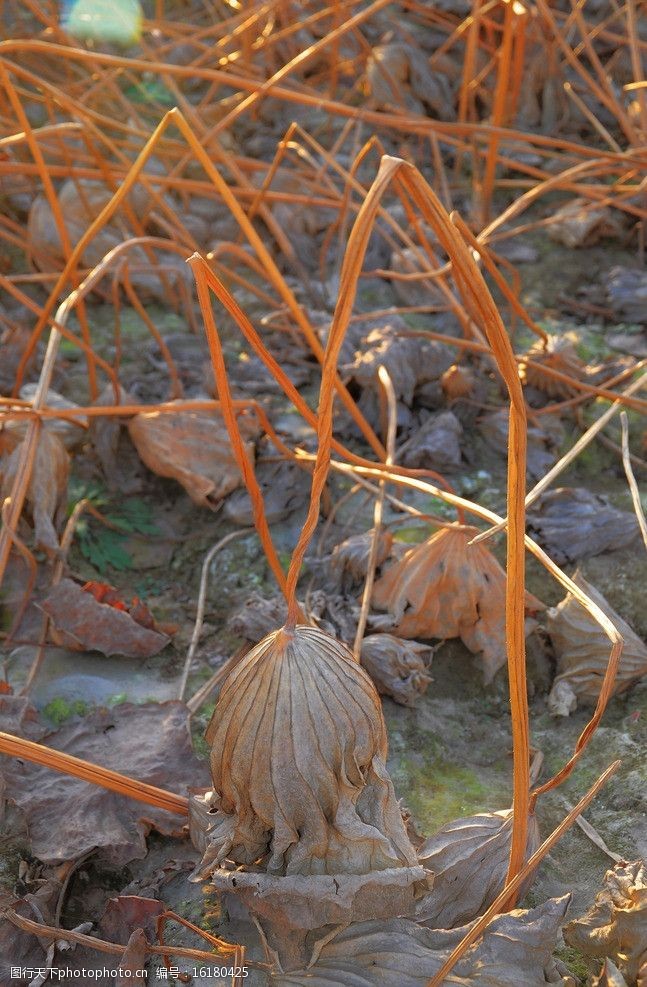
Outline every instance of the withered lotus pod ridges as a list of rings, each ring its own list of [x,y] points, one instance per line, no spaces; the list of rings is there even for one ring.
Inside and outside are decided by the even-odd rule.
[[[231,672],[222,689],[206,738],[211,745],[211,768],[215,795],[208,850],[197,875],[205,878],[226,859],[238,864],[257,865],[268,874],[288,876],[299,875],[363,874],[400,867],[417,867],[416,855],[406,833],[402,817],[386,767],[387,738],[379,697],[371,680],[344,644],[312,626],[298,625],[294,629],[282,628],[264,637]]]

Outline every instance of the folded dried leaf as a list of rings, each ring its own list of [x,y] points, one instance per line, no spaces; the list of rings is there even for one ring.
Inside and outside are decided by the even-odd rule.
[[[0,332],[0,351],[2,355],[2,363],[0,367],[0,394],[11,394],[14,388],[16,372],[21,362],[31,337],[31,330],[24,326],[16,324],[11,324]],[[25,369],[26,373],[30,374],[34,368],[38,354],[34,350]]]
[[[607,273],[606,282],[607,300],[618,321],[643,324],[647,322],[647,274],[645,270],[616,266]]]
[[[16,967],[37,969],[44,965],[45,952],[41,943],[34,935],[18,928],[1,915],[4,908],[10,908],[23,917],[33,920],[36,914],[40,915],[45,923],[52,922],[55,914],[57,901],[60,894],[61,883],[56,873],[52,873],[48,877],[40,880],[36,891],[20,897],[5,889],[0,889],[0,983],[15,987],[29,987],[32,977],[16,977]]]
[[[430,875],[421,864],[374,870],[364,874],[341,873],[280,876],[244,870],[217,870],[211,874],[211,885],[222,893],[235,894],[261,922],[266,934],[275,939],[285,967],[286,943],[307,942],[311,939],[310,930],[322,930],[356,921],[387,920],[394,915],[413,915],[417,897],[426,890],[430,883]],[[310,952],[305,944],[306,956]]]
[[[454,364],[441,376],[441,384],[446,400],[452,401],[469,396],[474,392],[475,380],[474,373],[467,367],[458,364]]]
[[[372,679],[380,694],[389,696],[402,705],[409,706],[414,705],[419,696],[423,694],[432,680],[427,671],[434,650],[428,646],[415,641],[405,640],[389,634],[372,634],[363,639],[361,651],[361,663]]]
[[[619,864],[605,874],[603,890],[597,895],[594,904],[584,916],[569,923],[564,928],[564,939],[588,957],[611,958],[630,987],[637,987],[645,981],[639,979],[647,970],[647,867],[644,860],[637,860],[625,865]]]
[[[547,611],[547,627],[558,661],[558,673],[547,702],[554,715],[568,715],[577,705],[578,701],[588,704],[596,703],[609,658],[610,644],[607,636],[594,619],[570,593],[557,606]],[[572,580],[604,611],[625,639],[614,686],[614,695],[623,692],[647,672],[647,647],[624,620],[612,609],[602,594],[587,582],[578,570]]]
[[[429,416],[402,447],[399,454],[399,459],[403,466],[415,468],[431,469],[441,471],[458,469],[462,462],[460,440],[463,433],[462,425],[452,411],[444,411]]]
[[[573,339],[567,336],[549,335],[547,341],[537,339],[525,356],[535,364],[540,364],[580,380],[586,378],[586,365],[577,354]],[[525,384],[543,392],[550,398],[561,400],[572,396],[578,392],[567,383],[543,373],[529,362],[521,362],[519,371],[522,380]]]
[[[2,758],[1,771],[6,786],[5,795],[21,809],[25,816],[31,840],[31,852],[42,861],[69,860],[99,847],[117,867],[147,854],[146,837],[152,828],[166,835],[180,835],[184,819],[161,808],[144,805],[129,798],[25,760]],[[165,703],[121,704],[109,709],[101,708],[45,736],[41,742],[48,746],[172,792],[186,794],[187,780],[198,784],[207,782],[206,765],[193,754],[187,708],[180,702],[170,701]]]
[[[274,974],[270,982],[275,987],[348,987],[426,987],[429,980],[439,970],[451,951],[468,931],[468,926],[451,931],[441,930],[431,931],[403,918],[389,921],[353,924],[340,931],[321,947],[316,961],[306,970]],[[529,910],[518,909],[492,919],[482,936],[458,962],[446,982],[470,987],[541,987],[550,983],[563,982],[555,973],[552,956],[560,926],[570,901],[569,894]]]
[[[592,210],[590,201],[584,198],[575,198],[564,205],[555,213],[553,220],[547,228],[549,237],[553,240],[571,248],[591,246],[603,239],[610,238],[622,238],[627,230],[619,211],[606,206]]]
[[[551,421],[548,429],[537,425],[529,425],[527,432],[527,475],[535,481],[543,477],[557,459],[557,451],[563,437],[563,430],[559,422]],[[509,415],[506,408],[483,415],[479,420],[479,428],[487,444],[504,458],[507,456],[509,428]],[[544,416],[543,424],[547,424],[544,419],[550,416]]]
[[[59,542],[55,526],[59,515],[65,505],[69,470],[69,456],[60,438],[51,431],[42,428],[37,439],[37,446],[27,493],[27,502],[31,510],[34,526],[35,546],[53,554],[59,549]],[[0,475],[2,479],[1,495],[3,499],[9,496],[16,476],[23,445],[26,440],[22,440],[7,457],[0,462]]]
[[[420,337],[400,336],[390,325],[372,330],[365,338],[363,344],[356,354],[354,363],[348,368],[353,378],[361,387],[378,386],[377,372],[380,365],[384,366],[389,374],[397,398],[410,406],[413,402],[416,387],[433,380],[438,380],[452,363],[452,354],[448,347]]]
[[[253,593],[229,619],[227,623],[228,630],[252,643],[256,644],[278,626],[282,625],[287,617],[287,606],[283,597],[278,595],[269,599],[262,598],[259,593]]]
[[[420,902],[416,919],[432,928],[453,928],[473,920],[486,910],[503,888],[508,868],[512,827],[512,809],[489,813],[482,813],[453,821],[445,825],[418,849],[419,861],[435,873],[433,890]],[[534,814],[529,820],[526,860],[541,845],[538,826]],[[519,897],[526,893],[522,888]]]
[[[310,474],[295,464],[282,461],[277,463],[258,463],[256,470],[256,477],[262,492],[267,521],[271,524],[294,515],[300,511],[305,512],[310,486]],[[250,526],[254,524],[251,499],[247,490],[242,488],[233,492],[226,500],[223,513],[226,518],[236,524],[243,526]]]
[[[431,70],[424,52],[410,44],[396,42],[375,47],[368,60],[366,74],[369,93],[380,106],[407,106],[412,112],[424,112],[424,107],[428,107],[439,119],[450,120],[455,117],[452,90],[446,75]]]
[[[599,977],[594,978],[592,982],[592,987],[628,987],[627,982],[613,962],[607,958],[600,973]]]
[[[147,607],[135,597],[129,605],[120,600],[116,590],[101,583],[109,593],[98,593],[92,588],[100,584],[88,584],[82,586],[65,577],[38,606],[50,617],[56,642],[76,650],[97,650],[106,655],[120,654],[127,657],[146,658],[158,653],[170,641],[169,636],[155,628],[154,620]]]
[[[78,416],[72,419],[59,419],[53,418],[44,420],[43,428],[48,431],[56,433],[67,449],[71,450],[84,440],[88,423],[88,416]],[[45,403],[47,407],[63,411],[76,409],[80,406],[51,388],[47,392]],[[20,388],[20,398],[33,403],[36,394],[38,385],[34,383],[29,383]]]
[[[228,494],[242,484],[242,478],[232,451],[226,427],[220,414],[182,410],[182,402],[177,402],[177,413],[144,412],[134,416],[127,424],[132,441],[145,465],[158,475],[176,479],[185,489],[193,501],[200,506],[214,507]],[[253,437],[258,434],[257,424],[244,416],[239,419],[239,426],[244,439],[247,455],[253,459],[254,451]]]
[[[210,847],[200,872],[204,877],[226,858],[249,865],[263,857],[264,870],[275,875],[362,874],[384,869],[417,866],[416,857],[408,838],[385,763],[387,742],[379,697],[371,681],[346,646],[316,628],[300,625],[291,633],[282,629],[267,636],[243,658],[225,681],[206,736],[212,748],[211,767],[218,808],[210,838]]]
[[[346,574],[354,580],[360,581],[366,577],[369,557],[373,538],[373,530],[350,536],[335,546],[331,554],[331,568],[340,579]],[[386,529],[381,529],[378,536],[377,553],[375,563],[378,566],[382,564],[390,553],[393,540],[391,532]]]
[[[469,650],[481,658],[486,684],[506,662],[505,635],[505,572],[485,546],[467,544],[477,530],[448,527],[437,532],[426,541],[411,549],[388,569],[375,584],[372,601],[376,608],[388,611],[394,622],[393,632],[403,637],[420,639],[460,637]],[[539,601],[527,594],[527,607],[534,609],[543,608]]]
[[[625,547],[633,542],[638,533],[637,521],[633,513],[622,511],[612,506],[601,496],[582,488],[558,488],[544,494],[536,508],[528,516],[528,529],[557,563],[561,565],[607,551]]]
[[[58,192],[59,205],[72,246],[76,245],[91,223],[98,215],[112,197],[113,192],[104,182],[81,179],[68,179],[61,186]],[[34,200],[30,210],[27,228],[30,249],[37,266],[42,269],[50,270],[53,263],[61,267],[65,258],[58,230],[51,207],[45,195],[40,193]],[[82,264],[92,267],[99,263],[108,251],[133,235],[126,223],[117,215],[97,233],[83,251]],[[132,206],[140,218],[145,213],[151,200],[145,189],[138,183],[130,196]],[[134,258],[147,265],[146,255],[140,247],[130,253],[131,262]]]

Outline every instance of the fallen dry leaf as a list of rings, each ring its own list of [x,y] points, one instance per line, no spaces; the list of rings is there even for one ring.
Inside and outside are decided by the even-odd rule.
[[[115,987],[146,987],[148,976],[144,971],[145,964],[148,957],[146,937],[142,929],[137,929],[131,934],[124,953],[117,967],[119,972],[115,980]]]
[[[529,478],[535,481],[543,477],[556,460],[559,447],[563,438],[563,429],[559,420],[548,423],[544,419],[554,416],[543,416],[542,424],[549,427],[542,427],[538,425],[529,425],[527,432],[527,473]],[[489,447],[497,451],[503,459],[507,456],[509,429],[509,414],[506,408],[484,414],[479,420],[479,429]]]
[[[134,895],[119,895],[108,900],[100,920],[100,924],[102,937],[110,941],[126,945],[134,930],[142,929],[152,942],[156,940],[156,918],[165,911],[165,906],[160,900]]]
[[[528,530],[559,565],[630,545],[638,534],[637,520],[633,513],[622,511],[608,504],[604,497],[582,488],[558,488],[544,494],[536,506],[528,515]]]
[[[340,593],[331,593],[321,589],[315,589],[308,594],[306,611],[309,620],[321,630],[332,637],[345,642],[353,641],[355,636],[359,614],[359,605],[350,600],[347,596]]]
[[[176,479],[184,488],[196,504],[213,508],[226,496],[243,482],[231,448],[228,434],[221,415],[217,412],[212,413],[182,410],[182,402],[177,402],[177,413],[143,412],[131,418],[128,423],[129,434],[141,458],[147,467],[159,475]],[[258,425],[245,415],[238,419],[247,454],[252,461],[254,456],[254,438],[258,433]]]
[[[613,962],[607,958],[604,963],[601,971],[599,977],[595,977],[592,983],[592,987],[628,987],[627,982]]]
[[[402,465],[414,468],[432,469],[439,471],[455,470],[462,464],[460,440],[463,433],[462,425],[452,411],[444,411],[429,416],[400,449],[398,458]]]
[[[38,605],[50,618],[52,625],[52,635],[58,644],[78,650],[97,650],[106,655],[120,654],[129,657],[146,658],[158,653],[170,640],[169,636],[157,629],[149,609],[135,597],[128,605],[120,600],[118,592],[105,584],[89,583],[82,587],[69,578],[63,578]]]
[[[373,529],[347,538],[335,546],[331,554],[331,567],[336,576],[341,580],[347,574],[353,581],[360,581],[366,578],[370,552],[374,534]],[[391,532],[386,529],[381,529],[378,538],[375,564],[379,566],[384,562],[391,550],[393,539]]]
[[[454,364],[441,376],[441,387],[446,400],[450,402],[472,395],[475,385],[475,376],[473,371],[468,367],[458,364]]]
[[[109,486],[124,492],[132,482],[132,478],[127,476],[119,449],[126,422],[122,419],[112,416],[97,415],[90,418],[89,434],[93,448],[101,465],[104,475]],[[120,386],[115,387],[110,383],[103,390],[93,404],[100,407],[119,405],[138,404],[137,400]]]
[[[71,859],[95,848],[102,849],[110,862],[118,866],[146,855],[146,836],[152,828],[166,835],[180,835],[185,821],[178,815],[141,803],[86,782],[19,759],[3,758],[0,766],[6,785],[5,796],[18,806],[27,820],[33,855],[46,862]],[[189,784],[205,784],[208,779],[205,763],[197,759],[192,751],[187,709],[181,702],[137,704],[125,703],[110,709],[101,708],[45,736],[41,743],[175,793],[185,793]]]
[[[311,474],[295,464],[283,461],[276,463],[257,463],[256,478],[262,492],[266,518],[270,524],[293,516],[300,511],[304,512],[308,501],[311,482]],[[252,526],[254,522],[251,499],[247,490],[242,488],[228,495],[222,514],[230,521],[241,526]]]
[[[402,705],[412,706],[425,691],[432,680],[427,671],[433,651],[429,646],[410,640],[405,640],[389,634],[372,634],[364,638],[361,649],[361,664],[369,674],[380,694],[389,696]]]
[[[367,62],[366,75],[368,92],[380,107],[404,106],[412,112],[425,112],[425,107],[441,120],[451,120],[455,118],[453,94],[448,78],[439,71],[432,71],[423,51],[403,42],[396,42],[377,46],[372,51]]]
[[[59,205],[72,247],[76,246],[84,233],[112,197],[113,191],[103,182],[90,179],[66,179],[58,190]],[[31,204],[27,225],[27,233],[30,253],[38,269],[49,271],[63,268],[64,253],[55,219],[47,197],[40,193]],[[98,264],[108,252],[134,235],[132,229],[119,210],[86,245],[81,258],[82,265],[91,268]],[[167,297],[155,259],[150,257],[141,245],[130,247],[126,256],[130,281],[140,295],[144,292],[154,297]],[[188,282],[191,276],[180,256],[166,251],[162,255],[166,283],[177,285],[178,281]],[[129,202],[138,218],[145,223],[151,200],[149,194],[138,182],[129,194]],[[153,164],[150,160],[147,169]]]
[[[262,597],[257,593],[253,593],[229,619],[227,623],[227,629],[237,636],[242,637],[254,644],[258,642],[277,627],[282,625],[287,617],[287,607],[283,595],[278,595],[268,599]]]
[[[531,364],[540,364],[583,381],[586,376],[586,365],[577,354],[573,339],[568,336],[549,335],[547,341],[540,339],[533,344],[525,355],[532,363],[521,361],[519,371],[523,383],[544,393],[550,398],[561,400],[571,397],[578,393],[570,384],[543,373]]]
[[[31,705],[28,696],[0,695],[0,731],[13,734],[34,741],[39,741],[46,731],[45,726],[40,722],[36,709]]]
[[[589,705],[597,701],[602,681],[609,661],[610,643],[608,637],[593,618],[572,595],[568,594],[557,606],[547,611],[547,628],[558,660],[557,675],[548,699],[549,708],[554,715],[567,715],[575,709],[579,701]],[[622,693],[647,672],[647,647],[624,620],[612,609],[602,594],[587,582],[578,570],[572,580],[605,612],[625,640],[614,685],[613,694]]]
[[[284,954],[294,953],[295,943],[300,942],[305,962],[310,958],[313,929],[324,932],[332,926],[374,919],[388,920],[394,915],[413,915],[416,899],[429,887],[430,876],[421,865],[412,865],[373,870],[363,873],[314,874],[282,876],[248,870],[214,870],[210,876],[211,885],[220,892],[236,896],[260,922],[273,948],[277,948],[286,969]]]
[[[647,274],[643,269],[615,266],[608,273],[606,280],[607,301],[618,322],[634,323],[643,324],[647,322]]]
[[[0,366],[0,394],[12,394],[15,382],[15,376],[32,334],[30,328],[12,322],[0,334],[0,351],[2,355],[2,362]],[[38,356],[36,349],[30,357],[25,369],[26,374],[30,374],[33,370]]]
[[[36,452],[26,497],[33,518],[35,546],[51,554],[59,550],[59,542],[56,529],[59,517],[65,507],[69,469],[69,456],[60,438],[54,432],[42,428],[37,439]],[[0,463],[0,474],[2,478],[2,499],[10,496],[24,442],[24,439],[14,448],[13,452]]]
[[[43,945],[35,936],[16,927],[0,914],[0,983],[14,987],[28,987],[33,976],[12,976],[12,967],[37,969],[46,965],[47,945]],[[61,885],[53,873],[52,876],[44,880],[34,893],[26,893],[23,898],[8,891],[0,890],[0,910],[10,908],[23,917],[34,920],[39,913],[46,924],[53,920]]]
[[[347,987],[426,987],[429,980],[439,970],[451,951],[468,931],[468,927],[454,930],[428,930],[404,919],[393,919],[386,922],[369,922],[349,925],[324,943],[315,962],[307,969],[275,974],[269,982],[275,987]],[[444,983],[473,987],[541,987],[547,984],[564,982],[556,973],[552,957],[561,923],[571,900],[569,896],[551,899],[536,908],[527,910],[518,909],[496,917],[489,923],[483,935],[460,959]]]
[[[453,928],[473,920],[486,910],[503,888],[508,868],[512,828],[512,810],[504,810],[491,813],[484,812],[476,815],[451,821],[423,843],[418,852],[420,862],[434,873],[434,887],[420,903],[416,918],[431,928]],[[526,853],[527,860],[540,845],[538,824],[534,815],[530,817]],[[521,889],[519,899],[526,893]]]
[[[625,238],[627,227],[619,211],[608,206],[592,209],[590,201],[584,198],[576,198],[568,202],[557,211],[547,229],[549,238],[570,248],[589,247],[603,239],[614,238]]]
[[[482,544],[467,545],[477,529],[447,527],[435,533],[426,541],[411,549],[388,569],[375,584],[371,603],[378,609],[388,611],[393,623],[393,632],[402,637],[419,639],[460,637],[468,649],[479,656],[483,666],[485,683],[489,683],[506,661],[505,632],[505,572],[491,553]],[[539,601],[527,594],[527,607],[534,609],[543,608]]]
[[[52,418],[43,420],[43,428],[48,431],[56,433],[67,449],[71,450],[84,441],[88,424],[88,416],[78,416],[72,419],[60,419]],[[79,405],[50,387],[44,400],[47,407],[63,411],[77,409]],[[33,403],[39,385],[34,383],[29,383],[22,386],[20,390],[20,399]]]
[[[564,927],[564,939],[587,957],[612,959],[630,987],[643,987],[638,977],[647,971],[647,867],[643,859],[626,864],[618,864],[605,874],[603,890],[597,894],[594,904],[583,917],[573,920]]]
[[[424,338],[399,335],[397,329],[389,325],[369,331],[356,353],[354,362],[347,368],[353,380],[363,388],[378,387],[377,371],[380,365],[384,366],[390,376],[396,396],[408,406],[412,405],[416,388],[430,381],[439,380],[453,362],[452,354],[448,347]]]

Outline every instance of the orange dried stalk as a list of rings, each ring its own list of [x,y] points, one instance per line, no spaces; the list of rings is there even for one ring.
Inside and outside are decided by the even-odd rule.
[[[482,662],[485,682],[489,683],[505,662],[505,596],[506,574],[496,559],[482,544],[468,544],[477,532],[475,528],[447,527],[433,534],[429,539],[412,549],[385,571],[374,587],[372,602],[378,609],[387,610],[394,620],[393,632],[407,638],[460,638],[472,653],[479,655]],[[542,609],[544,604],[526,593],[526,608],[533,610]]]

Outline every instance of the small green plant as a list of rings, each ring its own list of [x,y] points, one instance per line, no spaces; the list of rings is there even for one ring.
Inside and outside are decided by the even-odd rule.
[[[47,704],[43,709],[43,713],[56,727],[60,726],[67,720],[76,715],[81,716],[85,715],[88,710],[88,704],[82,700],[77,700],[69,701],[62,697],[56,697]]]
[[[112,504],[108,494],[97,484],[86,486],[72,484],[71,510],[76,502],[85,498],[100,512],[108,523],[103,525],[98,519],[88,515],[82,516],[77,525],[76,535],[80,551],[86,560],[103,576],[109,568],[121,571],[132,568],[132,559],[125,547],[125,542],[128,536],[134,533],[145,535],[154,535],[158,533],[158,529],[152,521],[149,506],[139,498],[127,498],[119,502],[118,507]]]

